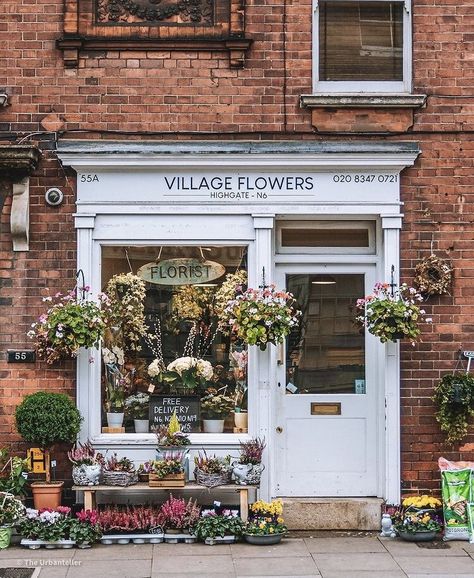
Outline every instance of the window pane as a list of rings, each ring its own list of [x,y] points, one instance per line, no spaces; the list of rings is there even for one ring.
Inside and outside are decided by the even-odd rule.
[[[355,1],[339,2],[328,1],[320,1],[319,18],[319,80],[324,81],[396,81],[403,80],[403,4],[399,2],[359,2]]]
[[[152,426],[168,422],[179,399],[178,419],[184,431],[193,432],[211,431],[204,424],[204,420],[224,420],[224,432],[234,433],[234,427],[246,431],[247,403],[247,353],[244,347],[235,342],[219,323],[222,305],[226,300],[219,291],[230,275],[239,272],[240,283],[246,283],[246,246],[207,247],[192,246],[136,247],[107,246],[102,248],[102,288],[110,294],[110,280],[114,283],[113,297],[122,304],[131,302],[123,275],[132,270],[135,275],[142,266],[150,265],[148,278],[154,281],[145,283],[144,312],[147,335],[139,340],[139,348],[131,347],[125,322],[127,309],[107,333],[102,350],[102,425],[107,427],[107,413],[120,413],[121,405],[125,410],[124,428],[132,434],[136,426],[134,419],[151,420]],[[149,403],[141,408],[136,394],[148,394],[150,385],[154,386],[151,406],[153,415],[149,415]],[[182,357],[205,361],[188,371],[182,359],[177,367],[168,368],[171,363]],[[234,293],[226,292],[227,299]]]
[[[369,234],[368,229],[326,229],[286,228],[282,228],[281,233],[281,247],[369,247]]]
[[[287,340],[286,366],[287,370],[287,392],[303,394],[332,394],[336,393],[361,394],[365,393],[365,334],[353,323],[353,310],[356,300],[364,295],[364,276],[357,274],[334,275],[287,275],[287,289],[293,293],[302,311],[302,320],[298,330],[291,334]]]

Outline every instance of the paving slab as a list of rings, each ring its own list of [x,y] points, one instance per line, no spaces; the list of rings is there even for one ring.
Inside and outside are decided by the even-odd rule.
[[[376,571],[371,572],[357,571],[351,571],[348,573],[347,571],[341,572],[335,572],[331,571],[322,573],[322,578],[406,578],[407,575],[402,571],[384,571],[382,575]]]
[[[233,558],[281,557],[302,556],[310,556],[310,553],[304,539],[287,539],[289,540],[284,540],[279,544],[268,546],[261,546],[242,543],[232,544],[230,548]]]
[[[409,542],[399,539],[381,539],[380,542],[394,557],[401,556],[437,557],[441,556],[468,556],[468,554],[458,543],[450,542],[441,543],[439,548],[429,547],[421,547],[416,544],[418,543]]]
[[[216,554],[215,556],[203,555],[195,555],[191,557],[181,554],[174,554],[166,556],[154,555],[152,571],[154,576],[159,573],[164,574],[187,574],[188,576],[194,574],[218,574],[222,575],[235,573],[233,561],[231,555],[224,555]],[[185,548],[188,546],[182,543],[181,548]],[[213,547],[202,545],[203,548],[211,548]]]
[[[75,549],[74,560],[119,560],[117,559],[131,560],[135,559],[140,560],[151,560],[154,552],[152,544],[139,544],[141,545],[130,544],[122,546],[118,545],[104,545],[98,544],[89,549]]]
[[[66,578],[69,568],[65,567],[43,567],[39,569],[39,573],[37,576],[33,575],[33,578]]]
[[[434,576],[437,578],[452,578],[456,577],[463,578],[474,578],[474,573],[470,573],[466,574],[467,573],[457,574],[413,574],[411,573],[406,575],[407,577],[408,578],[427,578],[430,576]]]
[[[112,560],[101,560],[81,561],[80,566],[71,566],[67,574],[67,578],[131,578],[149,578],[151,575],[151,560],[130,560],[122,559],[114,563]]]
[[[273,557],[275,558],[261,557],[242,557],[233,559],[237,576],[283,576],[287,577],[302,576],[320,576],[319,571],[311,556]]]
[[[231,555],[230,545],[226,544],[221,544],[210,546],[201,543],[187,544],[171,544],[163,543],[154,545],[153,555],[157,557],[181,555],[186,556],[193,556],[197,555],[202,556]]]
[[[9,548],[0,550],[0,560],[4,558],[33,559],[52,559],[56,558],[65,559],[69,559],[73,557],[76,550],[75,548],[67,549],[57,548],[59,549],[48,549],[42,548],[34,550],[23,547],[9,547]]]
[[[381,575],[387,571],[400,571],[400,568],[390,554],[374,552],[369,554],[360,552],[348,553],[339,552],[330,554],[322,553],[316,553],[312,555],[320,572],[323,576],[330,572],[345,572],[347,577],[352,576],[352,572],[377,572]]]
[[[409,574],[429,575],[436,576],[440,574],[458,575],[467,574],[474,574],[474,560],[468,556],[450,556],[442,557],[438,556],[433,558],[416,556],[396,556],[397,562],[405,573]]]
[[[305,538],[304,541],[310,553],[333,553],[337,552],[352,553],[360,552],[365,553],[375,552],[386,553],[386,550],[383,545],[378,540],[371,537],[329,537],[325,538]]]

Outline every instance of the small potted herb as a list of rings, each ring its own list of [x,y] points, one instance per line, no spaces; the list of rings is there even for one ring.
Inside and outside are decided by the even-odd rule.
[[[194,527],[200,516],[200,508],[195,501],[190,498],[187,502],[183,499],[174,498],[171,494],[169,499],[162,505],[158,514],[158,520],[160,525],[165,528],[165,533],[172,533],[176,534],[183,533],[189,533]]]
[[[72,469],[72,477],[75,484],[80,486],[93,485],[98,485],[102,467],[100,457],[96,452],[89,440],[88,440],[83,444],[79,442],[68,453],[68,457],[73,466]]]
[[[236,510],[223,510],[221,514],[217,514],[216,510],[203,510],[200,517],[195,526],[193,532],[196,537],[206,543],[211,545],[217,542],[235,542],[242,534],[244,528],[244,524]]]
[[[233,476],[237,483],[243,485],[259,485],[261,476],[265,466],[261,463],[263,451],[266,446],[265,440],[257,437],[240,443],[240,456],[238,461],[233,462]]]
[[[148,433],[149,429],[149,421],[148,417],[149,409],[149,395],[143,392],[139,392],[126,398],[124,404],[125,414],[129,417],[134,420],[135,433]]]

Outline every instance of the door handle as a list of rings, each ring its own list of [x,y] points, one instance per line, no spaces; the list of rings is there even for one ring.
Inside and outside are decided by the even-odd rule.
[[[281,434],[283,432],[283,428],[281,426],[277,426],[279,427],[276,427],[276,433]]]

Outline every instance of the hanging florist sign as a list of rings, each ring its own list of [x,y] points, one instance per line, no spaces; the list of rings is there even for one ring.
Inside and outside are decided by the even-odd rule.
[[[225,273],[225,267],[217,262],[209,261],[202,261],[198,259],[190,258],[178,258],[149,263],[143,266],[138,270],[137,275],[147,282],[162,285],[182,285],[206,283],[219,278]]]

